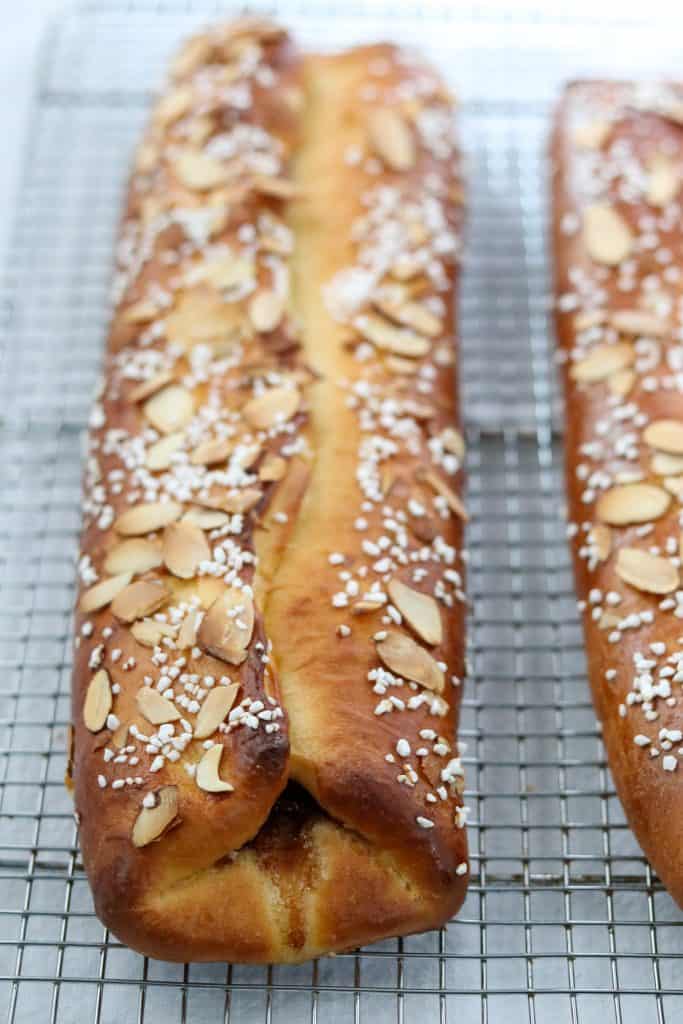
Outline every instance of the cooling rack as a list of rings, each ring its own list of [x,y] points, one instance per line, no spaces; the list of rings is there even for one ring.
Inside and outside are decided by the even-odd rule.
[[[169,51],[184,33],[236,5],[180,0],[83,3],[54,24],[44,44],[0,310],[0,1019],[12,1024],[228,1022],[278,1024],[541,1022],[670,1024],[683,1018],[683,921],[634,842],[615,796],[588,692],[564,535],[561,461],[548,314],[545,144],[552,102],[562,79],[583,74],[639,75],[677,70],[676,31],[661,29],[651,6],[633,13],[624,4],[472,5],[423,0],[419,3],[295,1],[270,5],[308,43],[332,47],[385,36],[421,46],[463,96],[460,123],[469,161],[470,215],[467,267],[462,292],[463,378],[469,452],[470,664],[460,733],[466,742],[473,878],[465,906],[448,928],[291,968],[173,965],[146,960],[122,947],[96,920],[81,864],[69,798],[62,785],[70,667],[70,625],[82,438],[104,338],[112,243],[129,156]]]

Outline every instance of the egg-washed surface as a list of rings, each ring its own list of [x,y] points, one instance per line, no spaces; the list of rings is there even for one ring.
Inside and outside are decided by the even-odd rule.
[[[583,82],[568,88],[557,118],[552,153],[554,176],[554,237],[557,320],[567,408],[567,473],[571,540],[594,699],[603,727],[612,772],[629,820],[643,848],[673,895],[683,901],[681,786],[683,778],[683,720],[680,685],[683,681],[683,587],[681,576],[683,549],[683,270],[681,259],[683,156],[683,90],[678,86]]]
[[[463,775],[455,734],[463,661],[462,527],[466,514],[459,495],[463,446],[454,399],[453,288],[460,248],[461,196],[450,99],[435,76],[402,51],[380,45],[333,58],[301,57],[280,27],[246,19],[190,40],[180,53],[136,160],[118,250],[115,302],[102,394],[93,414],[86,478],[74,690],[73,775],[83,850],[99,913],[121,938],[145,952],[176,959],[292,960],[442,923],[462,902],[468,870],[462,801]]]

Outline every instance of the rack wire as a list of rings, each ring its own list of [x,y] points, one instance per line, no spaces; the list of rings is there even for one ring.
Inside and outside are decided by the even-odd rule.
[[[395,6],[369,0],[342,5],[307,0],[271,5],[306,42],[330,47],[386,35],[421,46],[464,96],[460,127],[470,162],[470,221],[467,266],[461,300],[464,391],[469,447],[470,663],[461,728],[467,751],[473,879],[463,911],[447,928],[295,967],[175,965],[146,960],[118,944],[95,918],[63,778],[70,667],[70,616],[79,509],[81,443],[104,337],[112,244],[128,160],[164,61],[178,38],[230,5],[188,0],[104,0],[84,4],[56,22],[44,43],[6,277],[0,295],[0,797],[0,1020],[19,1022],[243,1022],[334,1024],[437,1021],[674,1023],[683,1017],[683,931],[680,914],[641,854],[616,799],[588,692],[563,527],[561,464],[547,302],[545,141],[551,104],[560,80],[582,73],[641,74],[674,69],[677,55],[647,17],[620,17],[609,8],[597,22],[587,2],[548,8],[454,5],[436,0]]]

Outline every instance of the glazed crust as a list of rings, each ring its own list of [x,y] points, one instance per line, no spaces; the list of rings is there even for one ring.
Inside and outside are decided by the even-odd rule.
[[[442,924],[462,903],[468,878],[461,768],[455,736],[463,661],[461,446],[453,388],[453,301],[461,223],[457,153],[449,139],[450,103],[436,77],[390,46],[367,47],[336,58],[302,57],[279,27],[248,19],[190,40],[179,56],[136,161],[124,215],[103,393],[93,417],[86,484],[73,694],[73,776],[83,855],[100,917],[127,945],[163,959],[290,962]],[[207,734],[199,720],[220,690],[235,697]],[[127,555],[136,565],[111,602],[96,589],[120,571]],[[158,606],[133,589],[142,582],[167,588]],[[393,302],[374,342],[365,319]],[[129,530],[130,511],[141,507],[150,520]],[[397,663],[381,644],[404,637]],[[368,124],[386,106],[396,108],[389,123]],[[147,544],[143,553],[119,547],[133,539]],[[393,580],[406,585],[395,601],[387,595]],[[415,314],[425,332],[404,325]]]
[[[650,428],[663,420],[683,421],[677,366],[681,351],[680,183],[683,164],[682,92],[678,86],[640,87],[629,83],[577,82],[568,87],[557,112],[551,147],[556,326],[565,399],[565,439],[569,529],[592,694],[616,788],[630,825],[648,858],[675,899],[683,907],[683,816],[681,812],[681,713],[678,656],[681,645],[680,605],[681,527],[677,461],[670,440],[661,441]],[[600,212],[597,239],[589,223],[595,205],[617,213],[618,222]],[[632,548],[638,553],[635,575]],[[654,491],[633,490],[645,484]]]

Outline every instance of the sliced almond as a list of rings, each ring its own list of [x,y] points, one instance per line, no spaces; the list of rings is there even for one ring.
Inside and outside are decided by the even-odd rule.
[[[262,492],[255,488],[246,488],[239,491],[227,494],[223,497],[214,499],[204,499],[202,503],[206,508],[224,512],[231,515],[238,514],[245,514],[257,505],[262,497]]]
[[[186,615],[182,622],[176,641],[177,646],[180,650],[184,650],[195,645],[198,623],[198,614],[197,609],[192,608]]]
[[[248,309],[250,320],[255,330],[260,333],[272,332],[281,322],[284,312],[285,304],[282,296],[271,290],[262,289],[255,294],[250,301]]]
[[[170,434],[186,426],[194,414],[194,399],[191,393],[181,386],[175,385],[170,385],[157,393],[146,402],[144,408],[144,414],[151,424],[161,433]]]
[[[182,579],[191,579],[196,576],[200,563],[211,561],[211,550],[201,528],[196,525],[186,521],[170,523],[165,529],[163,539],[163,557],[168,570],[175,576]]]
[[[586,207],[583,213],[583,237],[589,255],[595,262],[610,266],[615,266],[622,262],[630,254],[633,244],[633,235],[627,223],[609,203],[596,203]]]
[[[104,563],[105,572],[114,575],[126,573],[141,574],[162,565],[161,549],[156,543],[140,538],[134,538],[119,543],[108,553]]]
[[[413,589],[397,579],[392,579],[387,588],[390,599],[408,624],[423,641],[430,645],[441,644],[443,637],[442,620],[437,602],[431,595],[422,593]]]
[[[609,318],[606,310],[589,310],[576,313],[573,318],[573,324],[574,328],[578,333],[605,324]]]
[[[626,397],[632,390],[636,382],[637,378],[635,371],[628,369],[624,369],[610,376],[607,382],[610,392],[615,395],[621,397]]]
[[[675,497],[680,500],[683,499],[683,476],[667,476],[662,481],[664,488]]]
[[[127,744],[129,729],[129,725],[124,722],[119,725],[113,732],[111,735],[111,743],[115,748],[119,750]]]
[[[139,711],[147,721],[154,725],[159,725],[178,720],[182,717],[180,710],[157,690],[151,687],[146,686],[139,689],[136,695],[136,701]]]
[[[170,164],[174,174],[181,184],[191,190],[205,191],[216,187],[226,182],[226,167],[222,162],[206,155],[197,150],[188,148],[174,157]]]
[[[174,79],[184,78],[190,75],[209,60],[212,47],[208,35],[197,35],[188,39],[174,57],[171,64],[171,74]]]
[[[675,199],[679,191],[681,183],[681,177],[679,165],[663,153],[656,153],[651,157],[646,166],[648,177],[645,195],[648,203],[658,207],[664,207]]]
[[[168,589],[162,581],[148,581],[142,580],[130,584],[119,592],[112,602],[111,609],[114,615],[123,622],[129,623],[152,614],[166,603],[170,595]]]
[[[253,258],[234,256],[228,259],[220,259],[205,260],[192,266],[188,272],[188,283],[204,282],[220,290],[234,289],[247,284],[253,281],[255,273]]]
[[[182,512],[182,506],[174,501],[146,503],[134,506],[120,515],[114,523],[114,528],[121,536],[141,536],[159,530],[179,518]]]
[[[653,338],[665,338],[669,332],[666,321],[648,311],[635,309],[623,309],[610,314],[610,325],[620,333],[636,336],[647,336]]]
[[[412,280],[424,271],[424,263],[409,253],[401,253],[397,258],[391,268],[390,273],[395,280],[403,282]]]
[[[133,623],[131,627],[131,633],[137,642],[145,646],[152,648],[159,646],[164,638],[169,637],[174,637],[176,632],[175,628],[166,623],[156,621],[152,619],[143,619]]]
[[[683,473],[683,455],[674,455],[660,452],[656,452],[653,457],[650,464],[652,472],[659,476],[669,476],[675,474]]]
[[[203,530],[211,530],[218,529],[226,525],[229,521],[229,516],[225,511],[197,507],[189,510],[183,517],[183,521],[191,522],[198,526]]]
[[[233,447],[233,443],[225,438],[217,438],[203,442],[191,453],[190,462],[194,465],[215,465],[227,461]]]
[[[175,375],[169,370],[165,370],[142,382],[132,389],[129,395],[129,400],[133,403],[137,403],[145,400],[159,391],[173,381]]]
[[[239,687],[238,683],[225,686],[217,686],[210,690],[203,702],[196,719],[193,734],[195,739],[204,739],[212,735],[224,720],[234,704]]]
[[[584,121],[576,127],[573,136],[574,143],[580,148],[585,149],[600,149],[606,140],[611,130],[610,122],[603,119],[596,118]]]
[[[407,635],[392,630],[385,638],[377,643],[376,649],[382,663],[392,672],[406,679],[416,682],[428,689],[440,693],[444,690],[445,682],[444,674],[433,657],[425,650]]]
[[[142,806],[135,821],[132,832],[132,841],[134,846],[138,848],[144,847],[160,837],[177,821],[178,807],[178,791],[176,786],[163,786],[154,793],[156,803],[153,807]]]
[[[203,618],[197,634],[197,642],[202,649],[229,664],[240,665],[245,661],[254,626],[254,608],[252,599],[246,591],[231,586],[214,601]]]
[[[678,589],[680,582],[679,570],[674,567],[668,559],[653,555],[641,549],[627,547],[618,550],[615,569],[618,576],[627,583],[644,592],[656,594],[665,594]]]
[[[438,337],[444,329],[442,320],[423,304],[411,301],[395,302],[380,299],[376,302],[377,308],[391,319],[402,325],[413,329],[423,335],[433,338]]]
[[[254,190],[259,193],[265,195],[278,199],[287,200],[295,198],[300,194],[300,189],[294,182],[288,179],[261,174],[254,174],[251,179]]]
[[[296,414],[300,403],[300,394],[297,389],[281,386],[267,390],[262,394],[252,399],[244,406],[243,414],[249,425],[256,429],[266,429],[286,422]]]
[[[281,480],[285,475],[287,468],[287,463],[285,459],[277,455],[269,455],[264,460],[259,469],[259,479],[263,482],[273,482]]]
[[[643,483],[630,483],[615,486],[601,495],[596,504],[596,516],[605,524],[618,526],[651,522],[661,517],[667,511],[672,497],[663,489],[655,485]]]
[[[610,554],[612,541],[612,535],[609,526],[599,523],[593,526],[588,535],[588,540],[592,548],[593,553],[597,560],[601,562],[606,561]]]
[[[461,463],[465,457],[465,444],[464,439],[461,433],[453,427],[447,427],[441,433],[440,438],[444,449],[448,452],[455,455]]]
[[[134,168],[141,174],[149,174],[154,170],[158,163],[159,155],[157,147],[150,143],[143,142],[138,148],[135,155]]]
[[[367,313],[355,318],[354,325],[362,336],[380,349],[402,357],[411,358],[419,358],[427,354],[430,349],[430,340],[409,328],[396,326],[380,316],[371,313]]]
[[[370,145],[387,166],[396,171],[408,171],[414,166],[416,159],[416,146],[412,130],[399,111],[393,108],[381,107],[370,111],[368,118],[368,125]]]
[[[152,301],[143,299],[126,307],[122,314],[122,320],[126,323],[130,323],[135,324],[148,322],[152,320],[158,315],[159,309]]]
[[[172,464],[174,455],[181,450],[184,444],[184,434],[181,432],[176,432],[168,435],[162,438],[147,449],[145,461],[146,468],[153,472],[167,470]]]
[[[403,376],[414,376],[417,372],[419,368],[417,364],[410,359],[392,355],[386,356],[385,364],[388,370],[395,374]]]
[[[178,345],[185,350],[191,349],[195,344],[235,344],[241,336],[241,314],[235,304],[225,302],[222,296],[212,289],[200,285],[178,293],[172,312],[165,317],[166,336],[168,341]]]
[[[153,114],[154,119],[163,127],[167,127],[185,115],[191,106],[193,95],[193,91],[190,86],[180,86],[164,94],[155,107]]]
[[[91,679],[86,692],[83,707],[83,720],[87,729],[92,732],[99,732],[105,725],[113,704],[113,698],[109,676],[106,670],[100,668]]]
[[[233,458],[233,462],[245,469],[251,468],[256,462],[260,456],[262,449],[261,444],[251,444],[253,445],[241,446],[235,451]]]
[[[652,421],[643,431],[643,440],[649,445],[659,451],[674,455],[683,455],[683,420],[666,419]]]
[[[434,491],[444,497],[449,507],[454,514],[464,521],[468,520],[468,516],[465,507],[460,498],[452,488],[437,474],[430,470],[419,472],[419,478],[424,480]]]
[[[623,342],[612,344],[600,344],[591,349],[586,357],[572,365],[570,371],[570,377],[580,383],[590,383],[602,381],[631,365],[635,359],[635,353],[632,345]]]
[[[195,779],[199,788],[209,793],[230,792],[234,790],[233,786],[220,778],[219,773],[220,763],[223,751],[223,745],[215,744],[204,753],[197,766]]]
[[[100,610],[110,604],[113,600],[130,582],[132,578],[132,572],[124,572],[115,576],[106,578],[82,593],[79,603],[79,610],[86,614]]]

